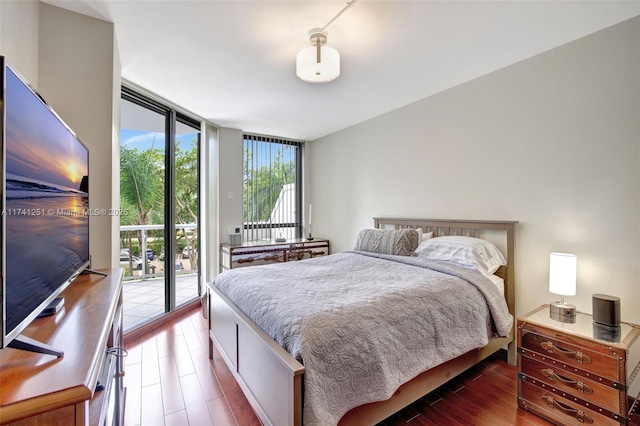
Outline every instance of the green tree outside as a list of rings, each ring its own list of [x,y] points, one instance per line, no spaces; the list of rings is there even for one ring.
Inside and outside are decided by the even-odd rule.
[[[196,265],[197,257],[198,213],[198,160],[197,139],[193,139],[188,149],[181,148],[182,140],[176,141],[175,156],[175,171],[176,175],[175,186],[176,223],[181,224],[196,224],[196,228],[192,230],[181,229],[177,230],[177,238],[184,238],[185,246],[190,248],[189,253],[190,265]]]
[[[142,151],[124,146],[120,146],[120,196],[122,213],[120,219],[120,225],[146,225],[163,222],[163,200],[164,174],[163,151],[158,149],[149,149]],[[142,247],[142,231],[130,231],[121,236],[123,240],[121,246],[129,248],[129,267],[131,271],[134,250],[133,237],[137,240],[137,248]]]
[[[253,167],[253,154],[251,150],[244,149],[243,206],[243,218],[245,223],[253,223],[268,222],[283,187],[288,184],[294,184],[296,180],[295,165],[294,161],[283,162],[283,151],[279,148],[273,159],[269,165],[264,165],[259,168]]]
[[[120,198],[122,213],[120,220],[120,225],[141,225],[164,224],[165,220],[164,216],[165,154],[163,149],[151,148],[143,150],[120,146]],[[182,147],[183,141],[180,139],[176,141],[175,154],[175,189],[174,198],[176,206],[175,222],[179,224],[196,224],[196,228],[192,230],[178,229],[176,235],[180,252],[184,246],[193,247],[189,254],[190,265],[196,265],[197,257],[198,191],[198,160],[197,139],[193,139],[186,149]],[[129,247],[130,261],[134,251],[133,238],[137,240],[135,245],[138,250],[142,245],[142,231],[124,233],[121,247]],[[163,231],[147,231],[153,237],[152,249],[158,254],[164,245]]]

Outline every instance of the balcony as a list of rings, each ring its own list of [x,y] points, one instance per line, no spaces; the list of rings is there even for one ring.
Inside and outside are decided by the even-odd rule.
[[[180,249],[172,256],[168,256],[164,253],[163,234],[164,225],[146,225],[120,226],[121,249],[120,254],[120,266],[125,269],[123,288],[124,322],[124,331],[128,332],[165,314],[165,278],[167,259],[171,259],[171,267],[175,272],[175,306],[179,307],[199,297],[199,284],[197,264],[198,251],[190,249],[197,246],[196,224],[176,224],[175,227],[178,238],[176,246]]]

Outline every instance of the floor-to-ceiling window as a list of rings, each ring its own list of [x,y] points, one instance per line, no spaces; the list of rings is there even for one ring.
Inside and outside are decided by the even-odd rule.
[[[303,142],[274,137],[245,134],[243,138],[243,191],[244,241],[281,238],[292,239],[302,237],[302,146]]]
[[[130,331],[200,296],[198,273],[199,267],[198,251],[200,122],[158,100],[123,85],[121,103],[120,157],[120,193],[121,209],[120,232],[120,265],[125,269],[124,300],[125,331]]]

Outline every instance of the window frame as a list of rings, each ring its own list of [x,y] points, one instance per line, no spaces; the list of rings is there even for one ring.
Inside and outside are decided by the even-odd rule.
[[[247,133],[243,133],[243,235],[251,234],[252,236],[260,230],[271,229],[293,228],[293,237],[299,240],[303,235],[303,205],[302,201],[303,189],[303,174],[302,172],[304,141],[290,139],[279,137]],[[295,201],[292,206],[294,210],[294,222],[289,222],[267,223],[245,222],[246,215],[245,212],[246,207],[245,198],[246,187],[244,183],[246,177],[244,174],[244,166],[247,160],[245,148],[247,141],[255,142],[262,142],[295,147],[294,163],[295,171]],[[270,230],[268,233],[270,238],[274,238]],[[247,238],[246,240],[254,240],[257,238]]]
[[[175,199],[173,195],[175,191],[175,131],[177,123],[193,128],[199,134],[196,148],[198,152],[197,159],[198,207],[198,215],[197,240],[202,241],[201,205],[203,196],[200,186],[200,178],[202,171],[202,121],[184,110],[180,110],[165,100],[155,99],[153,95],[123,80],[120,89],[120,99],[124,100],[158,114],[165,119],[165,129],[164,164],[165,170],[164,193],[164,208],[165,226],[163,230],[165,253],[176,253],[175,214],[176,212]],[[164,315],[169,314],[182,306],[176,304],[176,278],[175,267],[165,268],[164,297]],[[202,256],[198,256],[196,267],[198,272],[197,287],[197,296],[192,300],[194,301],[202,297],[204,290],[200,276]],[[148,323],[141,323],[134,328],[145,326]],[[128,332],[133,330],[124,330]]]

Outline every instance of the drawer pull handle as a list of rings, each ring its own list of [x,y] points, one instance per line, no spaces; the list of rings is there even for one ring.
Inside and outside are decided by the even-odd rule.
[[[572,417],[575,417],[579,422],[591,424],[593,423],[593,419],[591,419],[585,412],[576,409],[568,405],[555,400],[551,396],[543,395],[542,399],[550,408],[554,408]]]
[[[546,377],[552,381],[556,381],[575,387],[576,390],[583,393],[593,393],[593,391],[588,385],[584,383],[579,381],[573,380],[565,376],[560,375],[551,369],[540,369],[542,375]]]
[[[590,357],[582,352],[565,349],[557,346],[553,342],[547,341],[540,343],[541,347],[548,352],[563,356],[570,357],[574,358],[577,362],[582,363],[590,363],[592,362]]]
[[[256,260],[260,260],[260,259],[266,262],[280,262],[281,260],[280,261],[281,256],[279,255],[270,255],[272,256],[267,256],[260,258],[252,258],[254,257],[244,258],[238,259],[237,262],[238,264],[251,263],[255,261]]]

